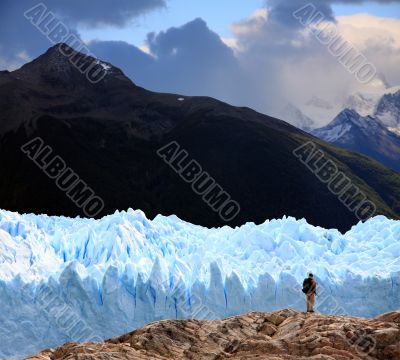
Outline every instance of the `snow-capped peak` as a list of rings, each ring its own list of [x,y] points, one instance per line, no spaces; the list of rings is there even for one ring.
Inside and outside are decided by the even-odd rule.
[[[380,79],[379,78],[364,91],[359,91],[339,97],[333,101],[328,101],[315,95],[309,100],[302,104],[297,104],[297,107],[303,115],[309,118],[319,127],[327,125],[331,119],[343,109],[351,109],[355,111],[359,114],[364,117],[369,115],[380,120],[387,126],[396,127],[400,127],[400,108],[399,101],[396,96],[400,97],[400,86],[389,87],[384,78]]]
[[[343,111],[339,113],[332,123],[336,124],[337,123],[350,123],[361,128],[367,128],[371,126],[374,126],[380,122],[371,116],[363,116],[361,115],[356,111],[352,109],[344,109]]]
[[[351,95],[347,98],[343,104],[344,107],[350,108],[356,111],[363,116],[374,115],[377,110],[380,101],[385,95],[390,94],[394,94],[400,90],[400,86],[395,86],[395,87],[380,89],[376,89],[375,91],[367,92],[357,92]]]
[[[334,143],[346,136],[349,137],[351,132],[356,137],[358,133],[371,134],[379,128],[384,130],[384,126],[376,119],[370,116],[362,116],[353,109],[346,108],[337,115],[331,123],[324,127],[314,130],[312,133],[317,136],[328,142]]]
[[[393,128],[400,127],[400,86],[397,91],[385,94],[380,100],[377,105],[376,111],[375,112],[375,116],[383,123],[387,126]]]

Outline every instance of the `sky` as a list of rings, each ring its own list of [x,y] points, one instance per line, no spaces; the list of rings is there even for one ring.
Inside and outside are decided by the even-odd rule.
[[[386,0],[367,1],[359,0],[115,0],[42,0],[43,4],[80,40],[79,44],[86,45],[95,56],[120,67],[133,82],[154,91],[171,92],[187,95],[203,95],[212,96],[237,106],[248,106],[265,113],[282,117],[288,104],[294,105],[317,122],[326,122],[331,119],[321,119],[309,105],[314,99],[332,109],[330,117],[345,103],[347,97],[357,92],[381,92],[390,86],[400,85],[400,1]],[[54,44],[24,17],[24,12],[41,2],[36,0],[0,0],[0,69],[13,70],[37,57]],[[368,82],[363,82],[358,72],[353,73],[340,62],[328,45],[314,35],[325,26],[336,33],[337,41],[342,40],[357,54],[361,54],[376,72]],[[310,15],[323,14],[323,21],[319,23]],[[304,9],[296,18],[294,12]],[[301,20],[309,20],[305,26]]]
[[[147,33],[152,32],[159,32],[172,27],[182,25],[191,21],[197,18],[201,18],[205,20],[210,28],[222,37],[228,37],[232,36],[230,29],[232,23],[251,15],[257,9],[263,7],[264,0],[205,0],[201,1],[185,0],[172,0],[167,2],[165,7],[158,9],[151,13],[144,15],[133,21],[129,29],[124,28],[120,29],[110,27],[106,29],[86,29],[82,31],[82,36],[88,40],[95,38],[111,40],[123,40],[129,43],[140,46],[144,43]]]
[[[172,0],[167,3],[165,7],[157,9],[152,13],[141,16],[133,21],[130,27],[124,28],[109,27],[97,29],[82,29],[81,32],[83,38],[88,41],[95,39],[110,40],[122,40],[137,46],[143,46],[148,32],[159,32],[168,28],[181,25],[189,22],[194,19],[199,17],[205,20],[210,28],[224,38],[228,38],[232,36],[231,25],[252,15],[256,10],[261,8],[265,5],[265,1],[261,0],[205,0],[201,1],[185,0]],[[362,12],[385,17],[400,17],[400,6],[394,3],[384,4],[377,4],[371,2],[360,5],[348,4],[338,4],[333,6],[334,12],[337,16],[352,15]]]

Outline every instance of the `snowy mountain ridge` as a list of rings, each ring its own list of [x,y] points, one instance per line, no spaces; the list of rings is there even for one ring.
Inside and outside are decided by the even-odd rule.
[[[390,128],[400,128],[400,88],[397,92],[385,94],[380,100],[378,104],[375,112],[375,116],[383,123]]]
[[[0,305],[3,310],[0,314],[0,356],[21,356],[76,339],[40,304],[40,292],[47,287],[75,314],[100,338],[115,336],[156,320],[194,317],[221,318],[250,311],[270,311],[286,307],[304,309],[304,299],[300,289],[302,280],[310,269],[315,272],[320,288],[319,310],[328,313],[339,311],[354,315],[370,316],[400,308],[400,222],[379,216],[357,225],[344,235],[335,229],[328,230],[310,225],[304,220],[289,218],[271,220],[259,225],[250,223],[236,228],[225,227],[209,229],[182,221],[174,216],[166,217],[158,216],[150,222],[141,211],[128,210],[107,216],[100,220],[30,215],[22,215],[0,210]],[[15,340],[21,336],[32,339],[27,345]]]
[[[378,119],[387,127],[400,127],[400,86],[389,87],[372,89],[368,92],[363,92],[359,91],[351,94],[341,99],[330,102],[324,99],[314,96],[308,101],[303,104],[299,105],[288,104],[282,111],[280,115],[283,119],[296,126],[302,128],[305,118],[307,126],[305,130],[324,126],[346,108],[355,111],[363,117],[372,116]]]
[[[350,108],[358,113],[363,116],[373,115],[376,113],[379,103],[384,96],[394,94],[400,91],[400,86],[396,86],[377,90],[374,92],[357,92],[349,96],[345,101],[343,105],[345,107]]]
[[[335,117],[333,121],[324,127],[310,131],[312,134],[328,142],[346,149],[362,153],[373,158],[385,165],[395,170],[400,171],[400,137],[396,130],[388,128],[377,118],[370,116],[362,116],[352,109],[345,109]]]
[[[387,129],[379,121],[370,116],[362,116],[352,109],[345,109],[337,115],[333,121],[326,126],[320,129],[313,130],[312,133],[317,136],[329,142],[343,141],[343,138],[351,136],[349,133],[352,131],[358,132],[362,132],[366,135],[370,135],[374,131]]]

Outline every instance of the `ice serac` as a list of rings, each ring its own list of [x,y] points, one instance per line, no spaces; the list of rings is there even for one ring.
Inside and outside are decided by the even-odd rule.
[[[355,226],[346,234],[309,225],[306,221],[287,218],[267,221],[259,225],[249,223],[237,228],[226,227],[209,229],[182,221],[175,216],[167,217],[159,216],[150,222],[142,211],[129,210],[105,217],[100,220],[29,215],[0,211],[0,357],[19,357],[70,341],[97,341],[131,331],[155,320],[196,318],[201,319],[218,319],[251,311],[271,311],[290,307],[300,310],[304,309],[304,298],[300,290],[302,281],[308,271],[313,269],[319,284],[318,311],[330,314],[346,314],[369,317],[400,308],[400,222],[380,216]]]

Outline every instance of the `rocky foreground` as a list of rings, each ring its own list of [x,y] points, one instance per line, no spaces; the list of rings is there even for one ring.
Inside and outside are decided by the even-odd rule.
[[[258,359],[281,360],[301,359],[328,360],[363,359],[400,360],[400,312],[387,313],[372,319],[300,313],[293,310],[282,310],[271,313],[252,313],[223,320],[205,321],[190,320],[182,321],[160,321],[125,335],[108,340],[103,343],[88,343],[84,344],[68,343],[55,350],[49,349],[27,359],[53,360],[60,359],[207,359]]]

